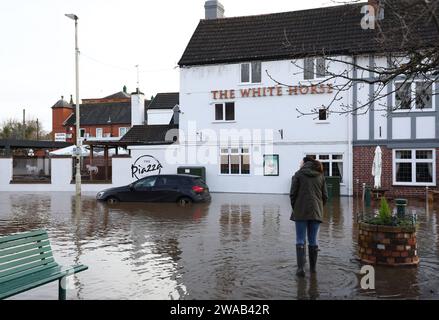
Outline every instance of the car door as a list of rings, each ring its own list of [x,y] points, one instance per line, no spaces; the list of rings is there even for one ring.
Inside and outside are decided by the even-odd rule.
[[[157,176],[152,176],[140,180],[133,185],[133,189],[131,192],[130,198],[133,199],[130,201],[137,202],[153,202],[154,200],[154,195],[153,188],[156,184]]]
[[[155,201],[158,202],[176,202],[180,194],[179,186],[178,177],[174,176],[159,176],[156,184],[153,189],[154,193]]]

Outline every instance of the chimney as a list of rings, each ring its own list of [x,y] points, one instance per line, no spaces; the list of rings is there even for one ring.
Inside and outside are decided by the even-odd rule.
[[[224,7],[219,1],[215,0],[210,0],[205,2],[205,19],[217,19],[224,18],[224,11],[225,13]]]
[[[140,125],[144,125],[145,121],[145,97],[143,93],[137,88],[136,92],[132,93],[131,98],[131,126]]]
[[[123,87],[123,92],[126,93],[127,93],[127,88],[125,84]]]
[[[384,8],[385,0],[368,0],[368,5],[373,6],[375,10],[376,21],[379,21],[384,19]]]

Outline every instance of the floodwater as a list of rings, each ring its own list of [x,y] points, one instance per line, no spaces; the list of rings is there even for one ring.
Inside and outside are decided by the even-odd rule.
[[[294,224],[289,220],[290,212],[289,196],[283,195],[212,194],[212,203],[183,208],[173,204],[120,204],[109,206],[95,201],[93,194],[83,195],[81,203],[76,205],[75,197],[69,193],[0,193],[0,235],[43,228],[48,231],[56,260],[62,264],[86,264],[90,269],[73,277],[69,284],[67,299],[268,299],[439,299],[439,235],[438,208],[431,208],[427,213],[422,203],[410,201],[408,211],[416,211],[420,225],[418,236],[418,250],[421,261],[419,267],[403,268],[376,267],[376,290],[363,291],[360,287],[360,264],[356,258],[356,241],[357,237],[356,214],[359,210],[355,201],[349,197],[335,200],[327,206],[320,234],[320,252],[317,276],[297,280],[295,272]],[[57,299],[57,282],[12,297],[11,299]]]

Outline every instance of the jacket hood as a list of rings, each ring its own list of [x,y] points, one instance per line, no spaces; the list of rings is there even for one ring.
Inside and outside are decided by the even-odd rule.
[[[307,176],[311,177],[315,177],[320,175],[322,174],[319,170],[319,163],[314,161],[309,161],[304,164],[300,171]]]

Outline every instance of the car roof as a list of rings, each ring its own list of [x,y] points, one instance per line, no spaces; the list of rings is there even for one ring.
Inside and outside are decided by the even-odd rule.
[[[196,175],[182,174],[161,174],[159,175],[150,176],[143,178],[143,179],[151,177],[181,177],[192,178],[201,179],[201,177]]]

